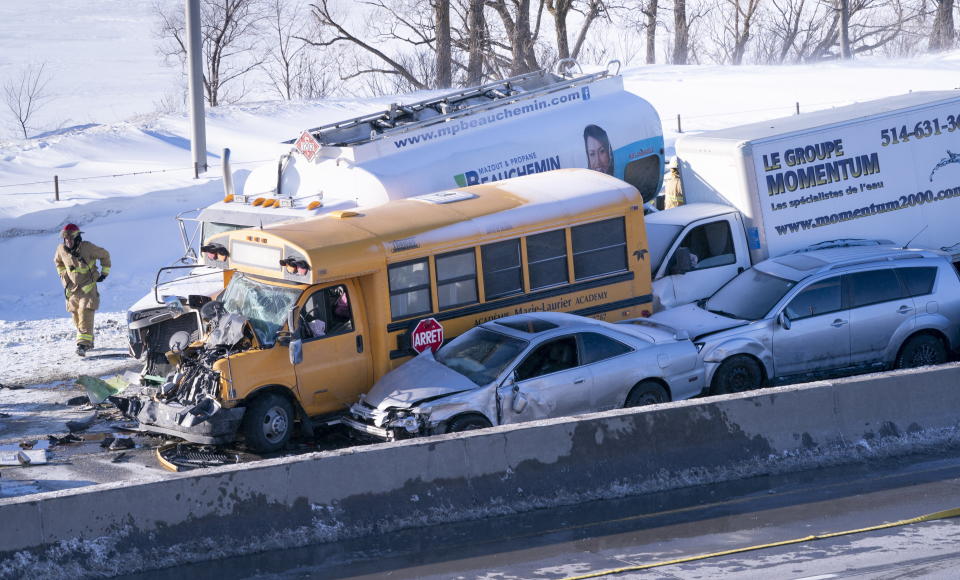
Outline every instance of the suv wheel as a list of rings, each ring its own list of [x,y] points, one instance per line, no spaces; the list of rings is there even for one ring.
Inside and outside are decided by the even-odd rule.
[[[928,334],[912,336],[903,346],[896,362],[896,368],[912,368],[930,365],[937,365],[946,362],[947,356],[946,349],[938,338]]]
[[[759,363],[750,356],[742,355],[736,355],[724,361],[714,375],[712,382],[711,394],[715,395],[741,392],[760,388],[763,383],[763,371]]]

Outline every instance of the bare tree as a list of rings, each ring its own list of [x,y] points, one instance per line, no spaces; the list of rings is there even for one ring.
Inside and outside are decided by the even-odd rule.
[[[539,7],[535,21],[531,23],[530,15],[531,11],[530,0],[488,0],[487,5],[491,7],[499,16],[506,34],[506,39],[501,45],[509,50],[511,55],[509,62],[509,74],[513,76],[541,69],[535,50],[535,42],[539,34],[540,19],[543,6],[543,0],[539,0]]]
[[[688,63],[689,51],[689,23],[686,12],[686,0],[674,0],[674,38],[672,62],[674,64],[684,65]]]
[[[930,51],[941,51],[953,48],[955,41],[956,33],[953,20],[954,0],[933,0],[935,7],[935,15],[933,25],[930,31],[929,42],[928,46]]]
[[[309,99],[327,96],[333,85],[328,73],[330,66],[329,60],[321,63],[310,45],[301,39],[305,34],[309,22],[304,19],[304,4],[298,0],[292,3],[287,0],[273,0],[269,6],[265,26],[268,32],[267,39],[268,49],[262,68],[268,78],[273,89],[283,99]]]
[[[452,49],[450,13],[451,13],[450,0],[433,0],[434,8],[434,19],[436,30],[436,86],[446,88],[452,86]]]
[[[45,73],[46,63],[27,65],[21,68],[14,78],[10,79],[3,84],[3,93],[4,103],[12,115],[25,140],[29,137],[29,130],[34,127],[33,123],[38,112],[52,97],[47,90],[50,79]]]
[[[751,38],[751,29],[759,4],[759,0],[725,0],[733,12],[732,22],[728,22],[726,26],[728,34],[732,41],[730,53],[730,62],[734,65],[741,65],[747,45]]]
[[[646,44],[646,64],[655,64],[656,60],[656,43],[657,15],[659,7],[659,0],[647,0],[639,5],[639,9],[645,20],[644,29]]]
[[[584,0],[580,3],[576,0],[546,0],[546,8],[553,17],[556,37],[557,59],[577,58],[590,28],[594,21],[605,12],[606,8],[603,0]],[[578,12],[583,16],[580,22],[580,28],[578,32],[572,50],[569,45],[568,17],[571,11]]]
[[[258,46],[261,25],[265,17],[264,6],[261,0],[200,0],[201,41],[204,66],[204,86],[208,104],[212,107],[242,99],[247,90],[243,81],[246,75],[261,66],[264,59]],[[178,59],[182,66],[186,64],[187,52],[187,42],[182,5],[157,2],[156,10],[161,22],[159,35],[164,41],[160,49],[162,55],[168,59]]]
[[[312,13],[318,29],[316,38],[306,40],[316,47],[329,47],[346,46],[356,50],[352,60],[341,70],[340,77],[345,80],[371,75],[392,77],[397,90],[423,90],[436,84],[436,77],[430,74],[430,67],[424,68],[425,56],[421,53],[434,50],[434,11],[421,0],[390,1],[386,0],[367,0],[354,2],[368,12],[369,16],[362,25],[351,21],[350,14],[339,9],[329,0],[318,0],[312,4]]]
[[[486,41],[486,22],[484,12],[484,0],[469,0],[467,11],[467,38],[466,42],[467,60],[465,85],[472,86],[480,84],[483,77],[483,66]]]

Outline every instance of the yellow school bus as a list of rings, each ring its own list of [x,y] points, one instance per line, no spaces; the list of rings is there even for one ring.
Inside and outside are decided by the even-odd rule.
[[[585,169],[566,169],[393,201],[377,207],[337,212],[310,220],[260,229],[231,231],[212,238],[204,249],[205,265],[224,268],[227,285],[218,299],[225,312],[249,322],[248,340],[209,364],[217,383],[206,390],[216,401],[214,414],[203,406],[200,421],[187,428],[160,419],[167,416],[155,407],[138,417],[148,427],[195,441],[218,443],[234,438],[238,427],[251,447],[264,452],[284,446],[296,420],[332,419],[345,410],[380,377],[425,347],[434,346],[488,320],[530,311],[563,311],[614,321],[649,314],[652,298],[642,200],[637,189],[611,176]],[[169,401],[188,407],[198,401]]]

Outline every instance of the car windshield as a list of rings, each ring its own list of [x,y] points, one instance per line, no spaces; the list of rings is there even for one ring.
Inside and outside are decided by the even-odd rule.
[[[665,224],[660,224],[648,223],[646,227],[651,264],[651,272],[656,273],[666,254],[675,240],[682,230],[682,226]]]
[[[237,273],[232,278],[221,298],[225,308],[228,312],[242,316],[248,319],[262,346],[273,346],[277,332],[285,322],[286,315],[301,293],[300,289],[270,285],[247,277]]]
[[[706,303],[704,307],[707,311],[729,317],[745,320],[758,320],[764,317],[771,309],[791,288],[795,286],[796,282],[773,276],[755,268],[751,268],[737,276],[717,291]]]
[[[510,364],[527,346],[528,342],[482,328],[476,327],[466,332],[438,350],[435,357],[438,362],[465,376],[478,385],[485,385],[496,379],[506,366]]]

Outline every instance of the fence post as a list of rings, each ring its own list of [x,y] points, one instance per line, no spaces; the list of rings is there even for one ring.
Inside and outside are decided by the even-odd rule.
[[[60,201],[59,188],[59,180],[58,175],[54,175],[54,179],[55,201]]]
[[[678,133],[682,133],[681,121],[681,117],[680,114],[677,114],[677,131]]]
[[[800,113],[800,111],[799,102],[796,102],[796,115],[799,115]]]
[[[194,179],[198,179],[199,177],[199,164],[198,162],[194,162]]]

